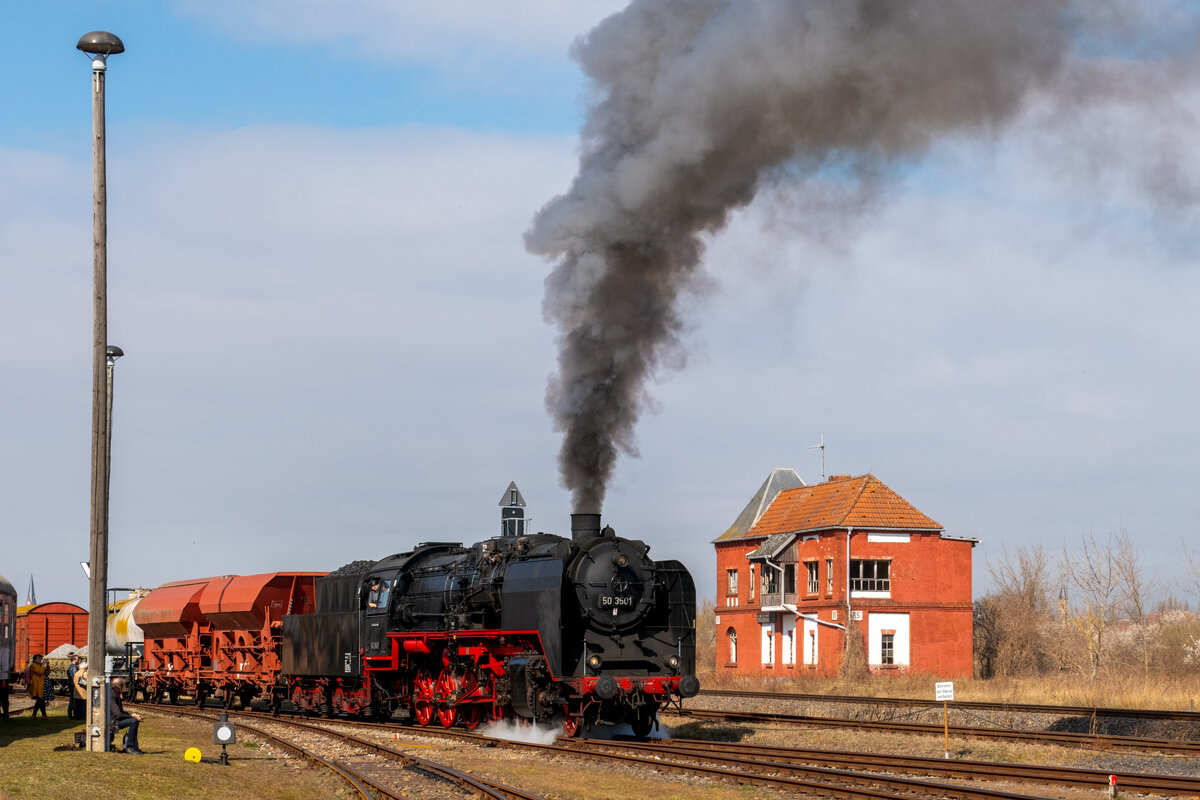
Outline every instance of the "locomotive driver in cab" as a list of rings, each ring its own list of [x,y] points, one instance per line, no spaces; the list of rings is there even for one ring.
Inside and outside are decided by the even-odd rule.
[[[390,580],[383,580],[375,579],[372,584],[368,595],[367,608],[386,608],[390,592]]]

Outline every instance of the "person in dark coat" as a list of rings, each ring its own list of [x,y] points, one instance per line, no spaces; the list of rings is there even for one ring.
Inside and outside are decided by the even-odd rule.
[[[111,714],[110,745],[118,730],[125,729],[125,734],[123,738],[122,748],[125,753],[139,755],[143,753],[138,746],[138,727],[142,719],[141,715],[125,711],[122,698],[125,682],[123,678],[117,677],[111,680],[111,691],[112,699]]]
[[[84,716],[83,703],[78,698],[75,688],[75,677],[79,670],[79,658],[77,654],[70,654],[69,659],[70,663],[67,669],[69,691],[68,698],[67,713],[68,719],[84,720]]]

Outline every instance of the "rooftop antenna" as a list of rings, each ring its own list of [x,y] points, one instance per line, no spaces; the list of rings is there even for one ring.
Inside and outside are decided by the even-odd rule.
[[[826,480],[825,469],[825,447],[823,433],[820,436],[820,442],[818,445],[808,446],[806,449],[810,450],[815,449],[819,449],[821,452],[821,473],[822,481]]]

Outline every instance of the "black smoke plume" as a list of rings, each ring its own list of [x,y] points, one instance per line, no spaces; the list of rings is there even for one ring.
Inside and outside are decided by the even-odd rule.
[[[619,450],[636,455],[635,424],[648,403],[647,382],[680,348],[680,297],[694,288],[707,236],[723,227],[733,211],[749,203],[763,187],[780,181],[802,186],[823,171],[848,184],[870,183],[896,164],[921,156],[938,138],[996,134],[1035,99],[1060,96],[1072,103],[1103,87],[1102,76],[1073,66],[1123,57],[1146,14],[1140,2],[1052,0],[636,0],[578,41],[572,53],[592,82],[594,98],[582,135],[580,169],[569,190],[541,209],[526,236],[526,248],[556,263],[546,282],[545,315],[559,330],[558,374],[551,378],[546,403],[563,438],[560,469],[577,511],[600,511]]]

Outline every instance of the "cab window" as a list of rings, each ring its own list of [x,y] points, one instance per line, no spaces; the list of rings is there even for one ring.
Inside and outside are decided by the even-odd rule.
[[[386,609],[388,604],[392,581],[391,579],[374,579],[370,585],[367,597],[367,607],[370,609]]]

